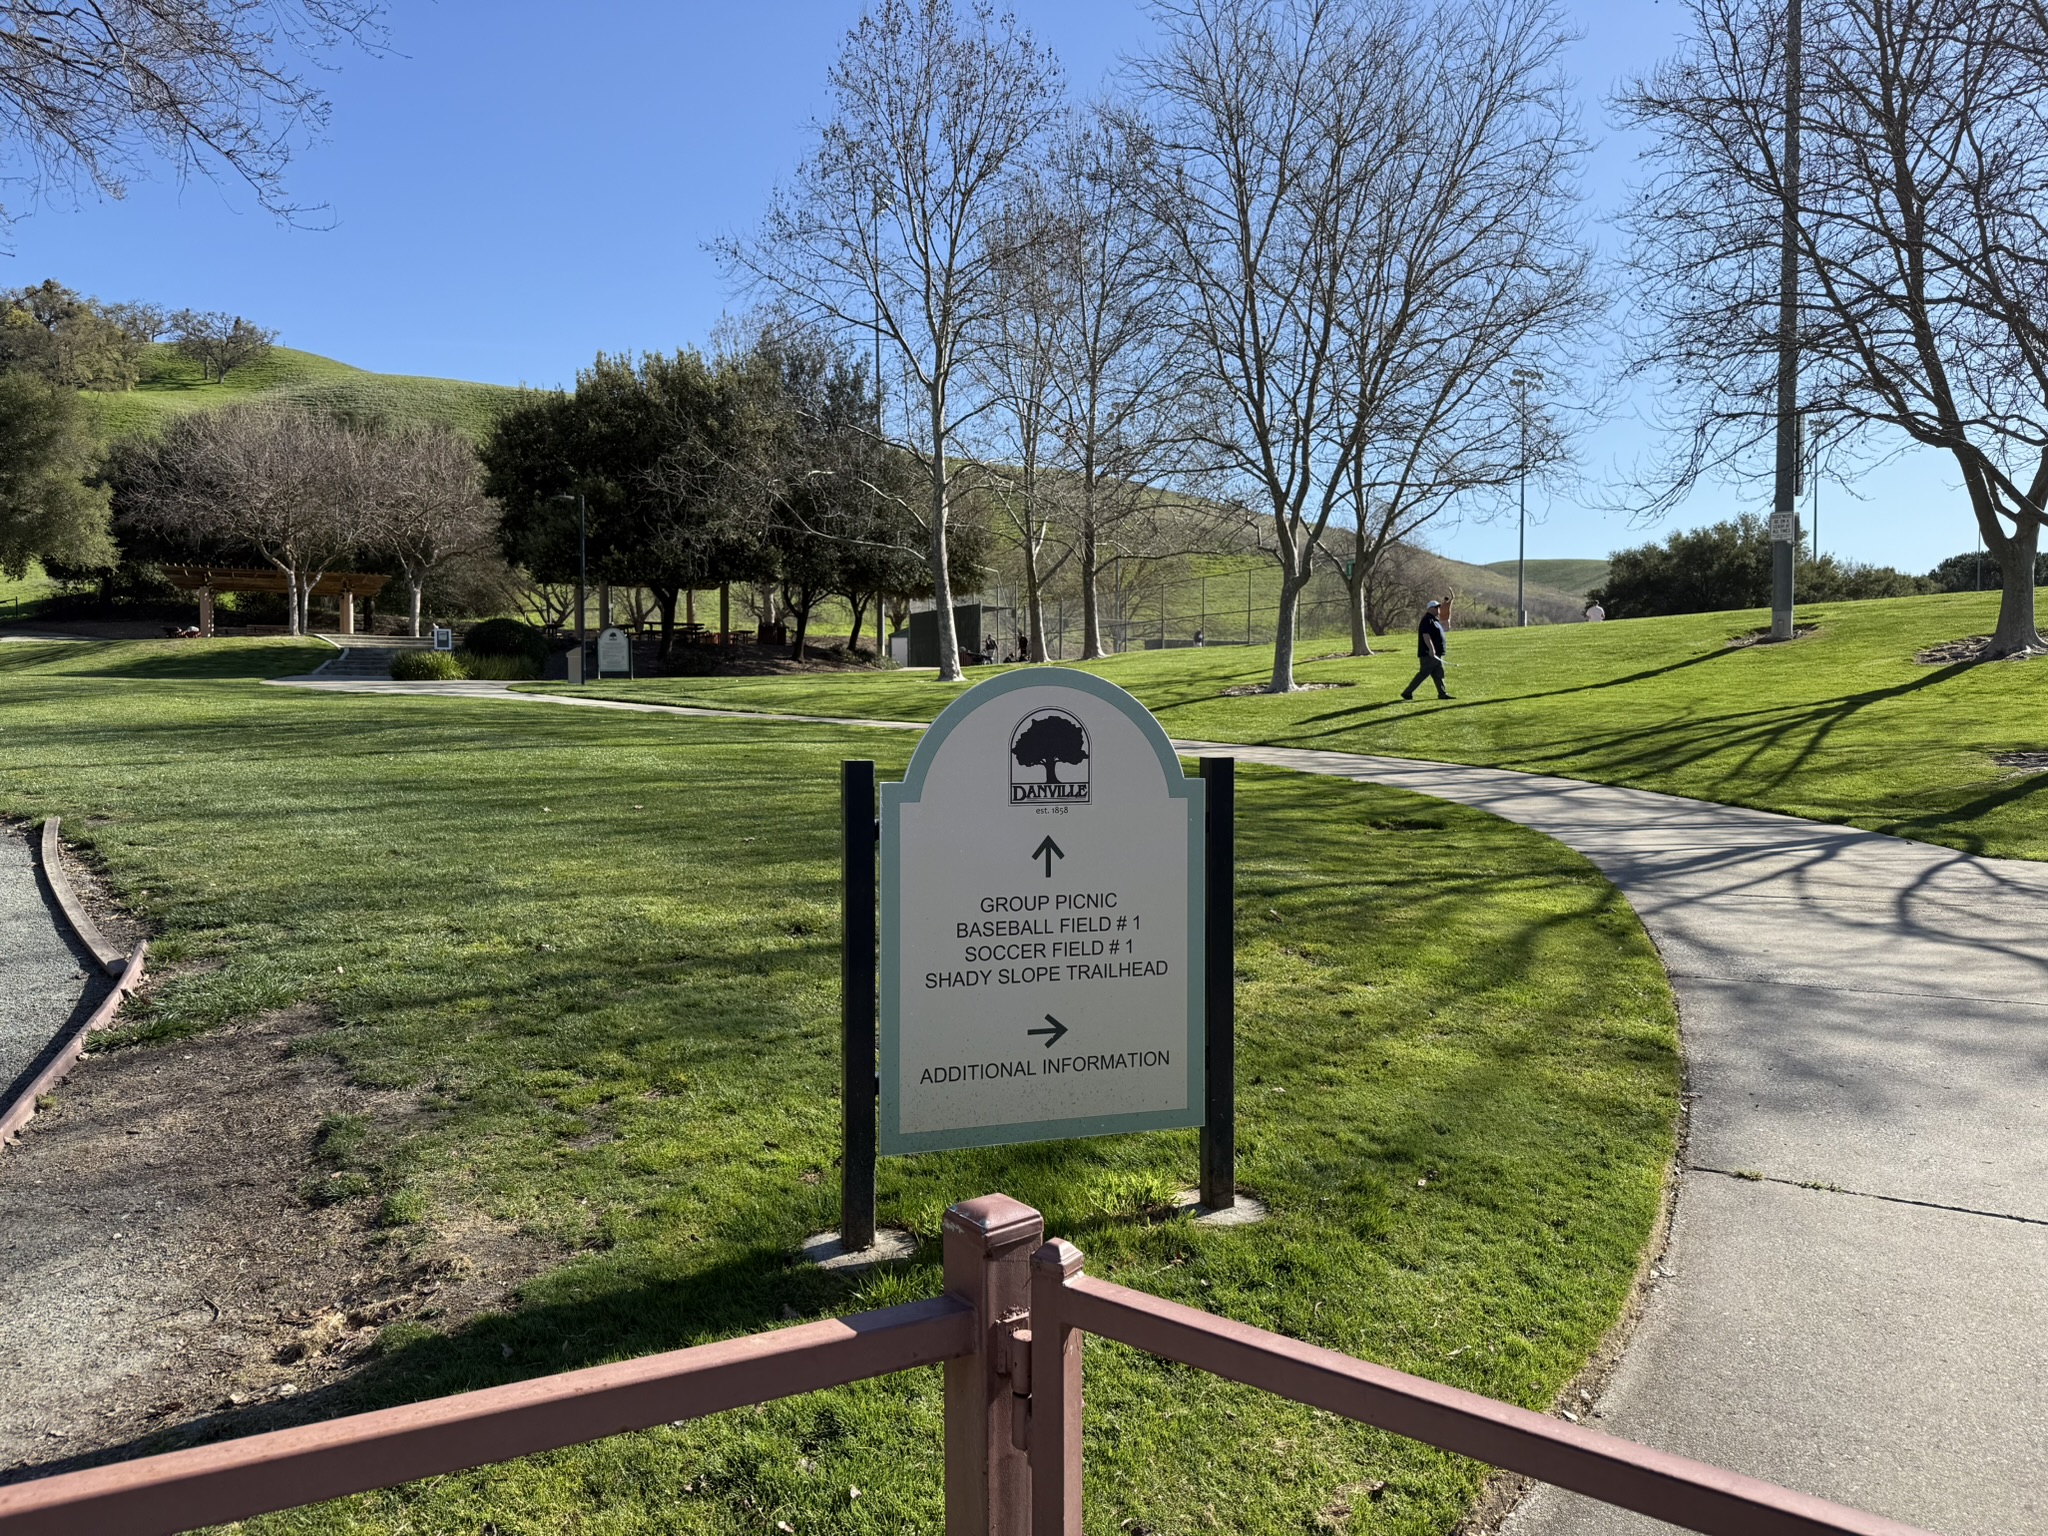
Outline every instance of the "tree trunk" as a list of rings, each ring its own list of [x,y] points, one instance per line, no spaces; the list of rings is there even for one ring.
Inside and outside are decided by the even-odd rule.
[[[795,632],[792,644],[791,659],[800,663],[803,659],[809,620],[814,600],[808,588],[800,593],[797,601],[788,605],[796,618]]]
[[[1300,594],[1307,584],[1307,577],[1283,573],[1280,589],[1279,609],[1276,625],[1273,666],[1268,692],[1276,694],[1291,693],[1295,688],[1292,669],[1295,648],[1295,626]]]
[[[287,584],[287,635],[296,636],[301,635],[299,598],[300,582],[296,566],[286,568]]]
[[[1099,560],[1093,516],[1089,515],[1083,525],[1080,554],[1081,561],[1080,580],[1083,609],[1083,660],[1099,659],[1105,654],[1101,632],[1099,593],[1097,589]]]
[[[2014,536],[2007,537],[1994,518],[1984,521],[1987,546],[1996,557],[2002,574],[1999,613],[1991,647],[1993,656],[2006,656],[2043,649],[2044,643],[2037,626],[2034,574],[2040,532],[2039,525],[2027,519],[2017,520]]]
[[[962,680],[957,632],[954,620],[952,584],[946,538],[948,507],[946,446],[942,426],[945,419],[945,396],[937,385],[930,392],[933,445],[930,526],[931,545],[929,559],[933,585],[938,652],[938,681],[947,682]]]
[[[414,576],[408,581],[409,593],[409,633],[412,638],[420,638],[422,630],[423,576]]]
[[[675,636],[677,603],[680,593],[678,588],[671,586],[652,586],[660,620],[661,637],[657,657],[665,667],[672,657]]]
[[[847,643],[848,656],[856,655],[867,602],[865,595],[850,592],[847,597],[851,613],[850,630]]]
[[[1039,549],[1031,536],[1031,529],[1027,521],[1023,546],[1025,585],[1025,656],[1030,662],[1043,664],[1047,658],[1044,636],[1042,582],[1039,567]]]
[[[1353,577],[1347,582],[1351,638],[1351,656],[1366,657],[1374,654],[1370,645],[1369,628],[1366,611],[1364,573],[1355,564]]]

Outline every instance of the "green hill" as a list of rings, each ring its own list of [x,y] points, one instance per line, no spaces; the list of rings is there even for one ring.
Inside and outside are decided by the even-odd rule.
[[[1584,593],[1606,581],[1609,562],[1603,559],[1533,559],[1526,562],[1527,582],[1563,592],[1582,602]],[[1514,559],[1489,563],[1484,569],[1503,574],[1512,581],[1516,568]]]
[[[1475,610],[1479,605],[1495,610],[1501,623],[1512,623],[1516,593],[1514,562],[1502,564],[1475,565],[1431,554],[1441,572],[1440,584],[1447,590],[1456,592],[1467,623],[1479,623]],[[1604,571],[1604,563],[1571,561],[1530,562],[1524,596],[1533,623],[1576,622],[1585,606],[1580,590],[1559,584],[1540,575],[1537,566],[1568,567],[1599,565]]]
[[[316,408],[395,420],[446,423],[478,438],[519,392],[509,387],[453,380],[372,373],[316,354],[280,347],[262,362],[234,372],[225,382],[206,382],[197,366],[167,345],[158,345],[135,389],[123,393],[83,392],[103,440],[156,430],[173,415],[259,398],[296,402]]]

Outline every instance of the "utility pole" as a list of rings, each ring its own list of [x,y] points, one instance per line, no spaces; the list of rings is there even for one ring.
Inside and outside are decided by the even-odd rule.
[[[1784,205],[1781,216],[1781,250],[1776,463],[1771,537],[1772,559],[1772,639],[1789,641],[1794,635],[1794,571],[1798,466],[1797,361],[1799,171],[1802,25],[1801,0],[1787,0],[1785,71]]]

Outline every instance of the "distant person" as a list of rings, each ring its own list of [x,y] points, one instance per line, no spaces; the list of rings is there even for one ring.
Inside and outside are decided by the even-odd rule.
[[[1193,645],[1197,648],[1202,648],[1205,644],[1205,634],[1203,628],[1199,628],[1194,632],[1193,639]]]
[[[1400,696],[1405,700],[1413,700],[1415,689],[1426,679],[1434,681],[1440,699],[1452,699],[1445,687],[1445,668],[1444,659],[1447,649],[1447,639],[1441,616],[1446,612],[1445,605],[1435,598],[1427,602],[1418,626],[1418,673]]]
[[[1589,606],[1585,613],[1586,622],[1594,623],[1603,622],[1606,617],[1604,608],[1596,601]]]

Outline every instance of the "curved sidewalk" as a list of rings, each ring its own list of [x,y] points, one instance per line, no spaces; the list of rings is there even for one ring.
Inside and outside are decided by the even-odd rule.
[[[1956,1536],[2039,1536],[2048,1522],[2048,865],[1971,856],[1849,828],[1641,791],[1485,768],[1330,752],[1180,741],[1181,749],[1396,787],[1485,810],[1547,834],[1588,856],[1625,894],[1658,946],[1681,1005],[1691,1116],[1671,1236],[1630,1346],[1594,1413],[1612,1432]],[[1674,1528],[1542,1488],[1509,1519],[1510,1536],[1616,1536]],[[916,723],[766,715],[489,690],[501,699],[675,715],[923,729]],[[388,684],[347,691],[425,692]]]
[[[1983,859],[1848,828],[1640,791],[1489,769],[1325,752],[1218,745],[1242,760],[1380,783],[1486,810],[1552,836],[1586,855],[1625,893],[1658,946],[1680,1002],[1692,1118],[1670,1241],[1632,1343],[1596,1411],[1603,1429],[1957,1536],[2036,1536],[2048,1527],[2048,864]],[[1512,1536],[1605,1536],[1676,1528],[1542,1488],[1509,1521]]]
[[[40,1067],[60,1033],[92,1013],[110,986],[98,962],[69,931],[46,892],[28,836],[16,827],[0,827],[0,1109],[10,1103],[10,1091]]]

